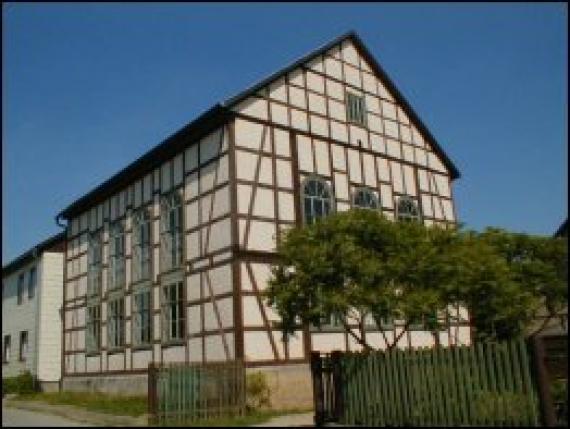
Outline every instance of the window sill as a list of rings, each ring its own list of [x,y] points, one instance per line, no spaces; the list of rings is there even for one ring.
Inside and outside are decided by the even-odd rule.
[[[88,351],[90,352],[86,352],[85,355],[87,357],[94,357],[99,356],[101,355],[101,351]]]
[[[164,348],[180,346],[184,346],[185,345],[185,341],[183,340],[173,340],[163,343],[161,343],[161,347]]]
[[[116,354],[123,353],[125,352],[125,348],[122,346],[120,347],[115,347],[111,349],[109,349],[108,348],[107,355],[111,355]]]
[[[138,351],[147,351],[152,350],[153,346],[150,344],[143,344],[139,345],[134,345],[132,346],[132,350],[133,352]]]

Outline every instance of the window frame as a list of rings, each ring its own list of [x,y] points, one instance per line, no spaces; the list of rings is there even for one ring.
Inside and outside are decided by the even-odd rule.
[[[126,235],[124,226],[122,220],[117,220],[110,225],[109,232],[109,256],[107,278],[108,282],[107,286],[107,290],[117,290],[125,287],[126,283]]]
[[[144,207],[137,210],[132,217],[132,245],[131,282],[134,283],[151,279],[152,273],[152,217],[149,208]]]
[[[118,297],[112,298],[107,301],[107,345],[110,352],[118,350],[122,350],[125,346],[125,300],[123,295]]]
[[[335,199],[332,191],[332,187],[322,178],[317,176],[312,175],[305,178],[301,185],[301,204],[303,223],[307,225],[313,224],[318,219],[323,218],[336,212],[335,211],[334,203]],[[328,197],[319,195],[309,195],[307,192],[307,187],[310,182],[314,182],[318,185],[322,185],[324,190],[328,193]],[[319,201],[322,205],[321,209],[322,209],[320,216],[315,216],[315,200]],[[311,220],[309,221],[307,214],[307,199],[311,199],[311,212],[312,210]],[[328,202],[329,211],[325,213],[326,204]]]
[[[103,269],[102,271],[103,249],[103,243],[102,230],[100,230],[90,233],[88,240],[88,256],[87,279],[87,298],[96,297],[100,297],[102,291]]]
[[[179,343],[184,341],[186,335],[185,316],[186,309],[185,308],[184,282],[182,280],[169,283],[161,288],[161,315],[162,339],[163,343]],[[173,313],[176,313],[176,318],[173,317]],[[176,299],[172,299],[173,294]],[[174,289],[175,293],[170,292]]]
[[[395,209],[395,216],[396,220],[401,221],[409,222],[410,221],[421,221],[422,218],[420,210],[419,205],[414,198],[409,196],[405,195],[404,196],[400,196],[397,202]],[[404,203],[408,203],[412,205],[416,213],[415,215],[405,213],[401,213],[401,204],[406,204]]]
[[[183,199],[178,190],[174,190],[161,198],[160,207],[160,272],[162,273],[182,268],[184,255],[183,253],[184,223],[184,208]],[[176,224],[176,218],[178,219]]]
[[[28,354],[29,350],[29,335],[27,330],[25,331],[20,331],[20,335],[19,338],[20,342],[19,349],[19,361],[24,363],[27,359]],[[25,343],[23,340],[25,337]],[[24,348],[24,343],[25,345],[25,351]]]
[[[30,268],[28,275],[28,292],[27,296],[29,301],[35,297],[35,292],[37,284],[37,267],[35,266]]]
[[[144,348],[150,346],[153,338],[152,307],[152,294],[150,288],[142,288],[132,293],[132,300],[132,342],[134,348]],[[147,297],[146,307],[139,307],[139,298],[145,296]],[[148,335],[148,339],[145,339],[143,334],[145,330]],[[144,323],[146,318],[147,325]]]
[[[355,187],[353,192],[352,199],[353,208],[365,209],[372,210],[380,210],[380,202],[378,197],[375,192],[371,188],[363,187]],[[372,199],[377,207],[373,207],[357,205],[357,197],[361,194],[365,194],[372,197]]]
[[[367,127],[366,108],[365,99],[364,95],[359,95],[349,91],[346,91],[346,102],[345,106],[346,108],[347,122],[353,124],[365,127]],[[350,102],[354,100],[354,105]]]
[[[18,276],[17,281],[17,305],[21,305],[23,304],[24,292],[25,276],[25,272],[21,272]]]
[[[5,364],[10,362],[11,354],[11,335],[7,334],[9,335],[4,335],[3,340],[3,349],[2,362]]]
[[[91,305],[87,305],[86,310],[85,346],[86,354],[98,354],[101,349],[101,303]]]

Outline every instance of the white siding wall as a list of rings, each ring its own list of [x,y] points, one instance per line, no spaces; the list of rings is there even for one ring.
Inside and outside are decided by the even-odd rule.
[[[62,326],[60,314],[63,297],[63,253],[49,253],[47,252],[43,254],[41,266],[41,286],[38,291],[40,295],[38,352],[38,376],[41,381],[59,381],[61,374],[61,354]]]
[[[18,375],[21,371],[28,370],[42,381],[59,381],[61,372],[61,324],[59,312],[62,303],[63,287],[63,253],[44,253],[34,261],[26,265],[16,272],[3,279],[4,287],[4,292],[2,314],[2,342],[7,334],[11,336],[11,354],[10,361],[2,366],[2,378]],[[20,337],[20,331],[28,331],[28,354],[25,362],[19,361]],[[35,266],[37,271],[37,280],[35,293],[33,299],[28,299],[28,281],[30,268]],[[17,287],[18,277],[23,271],[25,275],[23,301],[21,305],[17,305]]]
[[[2,347],[4,347],[4,339],[6,335],[11,335],[11,350],[9,362],[2,365],[2,378],[17,376],[22,371],[29,370],[33,375],[37,375],[37,350],[36,346],[37,330],[37,312],[40,278],[40,260],[38,259],[26,265],[17,271],[3,279],[4,289],[2,316]],[[29,270],[36,265],[37,273],[37,283],[36,292],[33,299],[29,300],[27,292]],[[28,331],[28,359],[24,362],[19,361],[20,335],[20,331]],[[17,304],[17,289],[18,277],[22,271],[25,275],[23,299],[21,306]]]

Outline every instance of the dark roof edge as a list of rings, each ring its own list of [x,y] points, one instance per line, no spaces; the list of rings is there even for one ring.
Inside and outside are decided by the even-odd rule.
[[[60,232],[37,244],[11,261],[2,268],[2,273],[3,277],[12,273],[24,265],[31,261],[34,257],[38,256],[42,253],[53,248],[59,252],[63,252],[63,245],[65,241],[65,232]]]
[[[558,237],[567,236],[568,230],[568,218],[566,218],[556,231],[554,234],[554,237]]]
[[[363,55],[373,68],[381,77],[388,89],[394,96],[403,109],[426,137],[429,142],[433,147],[435,151],[442,159],[445,166],[449,169],[452,180],[459,178],[461,175],[457,168],[416,113],[409,103],[374,57],[366,47],[355,31],[350,31],[303,56],[289,65],[265,78],[236,95],[223,102],[222,105],[230,108],[246,98],[254,94],[260,89],[316,56],[324,53],[346,39],[351,39],[355,44],[361,55]]]
[[[150,171],[170,156],[182,150],[190,140],[199,139],[224,121],[230,113],[218,103],[195,119],[168,137],[159,144],[86,194],[76,200],[56,216],[56,223],[61,218],[67,219],[81,211],[103,200],[109,195],[120,189],[126,184],[140,176],[142,172]]]

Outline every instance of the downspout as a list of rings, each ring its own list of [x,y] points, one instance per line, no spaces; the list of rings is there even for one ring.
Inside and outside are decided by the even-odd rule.
[[[59,392],[63,391],[63,380],[65,357],[65,316],[64,312],[65,298],[65,293],[67,274],[67,237],[64,238],[63,269],[63,279],[62,302],[59,312],[61,323],[61,349],[60,376],[58,382]],[[67,225],[61,223],[61,212],[56,216],[55,221],[58,226],[67,230]]]

